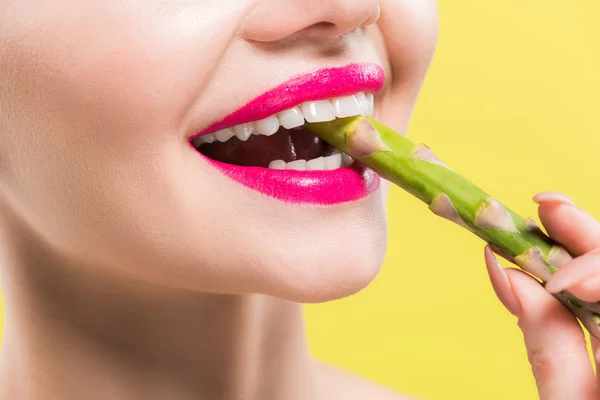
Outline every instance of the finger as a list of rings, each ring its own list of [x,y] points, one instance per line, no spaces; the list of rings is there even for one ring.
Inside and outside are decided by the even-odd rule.
[[[549,400],[571,398],[585,400],[597,399],[598,393],[593,371],[587,351],[583,333],[574,317],[554,298],[545,291],[536,280],[515,269],[503,270],[488,245],[484,253],[487,268],[493,288],[501,302],[511,313],[519,318],[519,324],[524,334],[530,362],[532,366],[541,400]]]
[[[551,192],[544,192],[536,195],[533,199],[539,205],[539,216],[549,235],[555,240],[560,243],[574,256],[579,256],[600,247],[600,223],[587,213],[575,206],[574,202],[563,194]]]
[[[600,339],[597,338],[593,336],[590,336],[590,340],[592,348],[592,352],[596,366],[597,373],[596,376],[598,384],[599,386],[600,384],[600,373],[598,373],[600,368]]]
[[[503,305],[507,308],[509,312],[518,317],[521,313],[520,304],[513,292],[509,281],[504,269],[498,262],[489,246],[485,246],[484,253],[485,261],[489,277],[493,288],[497,296]]]
[[[568,290],[570,293],[579,299],[586,302],[591,303],[600,302],[600,275],[585,281],[580,284],[569,287]]]
[[[541,400],[560,400],[567,399],[596,400],[600,395],[586,346],[585,337],[575,317],[556,299],[552,296],[534,279],[522,272],[515,269],[508,269],[506,273],[514,293],[521,306],[521,313],[519,319],[519,326],[523,332],[529,361],[532,367]]]
[[[578,289],[588,297],[594,293],[596,297],[600,297],[600,282],[595,282],[594,277],[600,277],[600,250],[595,250],[584,255],[577,257],[563,266],[551,276],[546,285],[546,289],[551,293],[557,293],[566,289]],[[582,298],[580,298],[585,301],[589,301]],[[591,289],[592,293],[588,293]],[[572,293],[577,296],[575,292]]]

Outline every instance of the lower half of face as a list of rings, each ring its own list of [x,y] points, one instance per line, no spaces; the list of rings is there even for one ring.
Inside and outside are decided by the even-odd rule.
[[[3,132],[0,171],[5,200],[4,212],[13,213],[52,249],[88,267],[128,275],[169,286],[216,293],[262,293],[295,301],[314,302],[339,298],[360,291],[375,277],[383,261],[386,245],[385,197],[388,185],[372,172],[300,128],[304,121],[374,113],[376,118],[401,131],[405,129],[435,43],[435,10],[432,2],[348,0],[342,13],[332,13],[336,1],[323,1],[308,10],[303,1],[254,1],[229,0],[215,5],[210,1],[158,3],[151,7],[116,1],[85,5],[65,14],[62,2],[55,0],[51,7],[41,7],[32,15],[16,2],[9,9],[11,39],[0,51],[0,60],[8,60],[0,70]],[[391,23],[385,16],[402,17],[405,25]]]

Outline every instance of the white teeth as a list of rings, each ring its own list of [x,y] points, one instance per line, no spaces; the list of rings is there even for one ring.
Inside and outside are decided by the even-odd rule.
[[[304,116],[301,111],[298,107],[294,107],[290,109],[279,113],[279,120],[282,126],[287,129],[290,129],[301,126],[305,123]]]
[[[251,135],[262,135],[269,136],[273,135],[278,131],[280,126],[289,129],[300,127],[307,121],[312,123],[330,121],[336,118],[344,118],[359,115],[372,116],[374,112],[374,94],[360,92],[353,95],[336,98],[330,100],[310,101],[283,111],[258,121],[246,123],[195,138],[192,142],[193,146],[197,148],[206,143],[225,142],[235,136],[242,141],[247,141]],[[269,164],[269,168],[281,170],[306,170],[310,171],[327,170],[333,170],[351,165],[355,161],[348,155],[335,148],[331,155],[327,157],[319,157],[308,161],[298,160],[287,163],[282,160],[274,160]]]
[[[280,126],[280,122],[277,116],[270,116],[262,120],[255,122],[255,129],[258,133],[263,135],[270,136],[277,132]]]
[[[369,106],[368,105],[368,101],[365,93],[362,93],[362,92],[355,95],[358,102],[360,106],[361,114],[361,115],[365,116],[367,115]]]
[[[325,168],[325,157],[321,157],[307,161],[307,170],[324,170]]]
[[[295,160],[297,161],[293,161],[286,164],[286,169],[291,170],[306,170],[307,168],[307,164],[306,160]]]
[[[269,164],[269,168],[273,169],[282,170],[316,171],[323,170],[333,170],[348,166],[354,162],[352,158],[344,153],[337,152],[327,157],[320,157],[308,161],[302,160],[297,160],[287,163],[282,160],[274,160]]]
[[[342,153],[342,165],[345,167],[351,165],[353,162],[354,161],[352,157],[344,153]]]
[[[286,167],[286,162],[282,160],[274,160],[269,164],[269,168],[274,169],[285,169]]]
[[[192,146],[197,147],[205,143],[213,143],[216,139],[214,134],[208,134],[206,135],[200,136],[196,138],[192,141]]]
[[[228,140],[235,135],[233,129],[229,128],[218,131],[214,134],[216,138],[219,142],[224,142]]]
[[[305,119],[309,122],[321,122],[330,121],[335,119],[335,115],[333,107],[329,100],[319,101],[309,102],[302,104],[301,109]]]
[[[353,95],[334,99],[332,103],[336,117],[340,118],[344,118],[361,114],[361,106],[357,98]]]
[[[374,113],[374,95],[370,93],[368,93],[366,94],[367,106],[366,115],[368,116],[372,116]]]
[[[339,154],[332,154],[331,156],[325,157],[325,168],[326,170],[330,170],[340,168],[342,167],[342,155],[338,153]]]
[[[202,137],[202,141],[205,143],[212,143],[216,141],[216,139],[215,134],[207,134]]]
[[[234,127],[233,129],[237,138],[242,141],[246,141],[252,134],[255,129],[254,128],[253,123],[245,123],[247,124],[242,124]]]

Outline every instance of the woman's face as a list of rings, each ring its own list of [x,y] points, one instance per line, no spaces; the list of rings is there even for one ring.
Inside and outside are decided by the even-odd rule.
[[[91,267],[175,286],[221,293],[263,293],[298,301],[311,302],[339,298],[364,288],[378,272],[386,249],[385,185],[373,174],[354,165],[340,169],[335,156],[308,164],[311,171],[268,169],[270,161],[325,157],[332,151],[302,130],[279,128],[274,124],[293,126],[299,110],[304,118],[331,119],[330,112],[356,114],[355,105],[365,100],[360,93],[375,93],[375,117],[402,132],[406,127],[435,45],[437,25],[434,0],[78,0],[36,0],[0,2],[0,174],[4,213],[9,213],[54,253]],[[200,132],[208,134],[222,129],[219,139],[195,149],[189,142]],[[247,126],[257,132],[244,142]],[[234,125],[237,136],[223,142]],[[260,120],[261,124],[240,125]]]

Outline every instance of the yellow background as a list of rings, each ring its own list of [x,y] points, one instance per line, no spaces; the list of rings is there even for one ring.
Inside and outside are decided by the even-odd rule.
[[[600,56],[600,0],[440,0],[441,30],[438,50],[408,134],[413,140],[429,144],[444,161],[524,216],[536,216],[536,206],[529,200],[536,191],[556,190],[565,192],[593,214],[600,217]],[[317,358],[336,364],[381,383],[425,399],[536,400],[537,396],[516,320],[497,301],[488,280],[482,258],[483,242],[450,223],[433,217],[424,205],[399,189],[392,188],[389,206],[390,233],[387,259],[380,275],[367,290],[349,299],[305,307],[311,348]]]
[[[569,194],[581,206],[600,218],[600,0],[440,0],[441,30],[438,50],[408,134],[415,141],[428,143],[445,162],[521,214],[537,218],[536,206],[529,200],[537,191],[556,190]],[[390,233],[387,259],[380,275],[367,290],[351,298],[327,304],[307,306],[306,313],[312,351],[315,356],[402,391],[428,399],[529,400],[538,399],[517,322],[496,299],[486,274],[482,256],[483,242],[450,223],[431,216],[426,206],[402,191],[393,188],[389,204]]]

